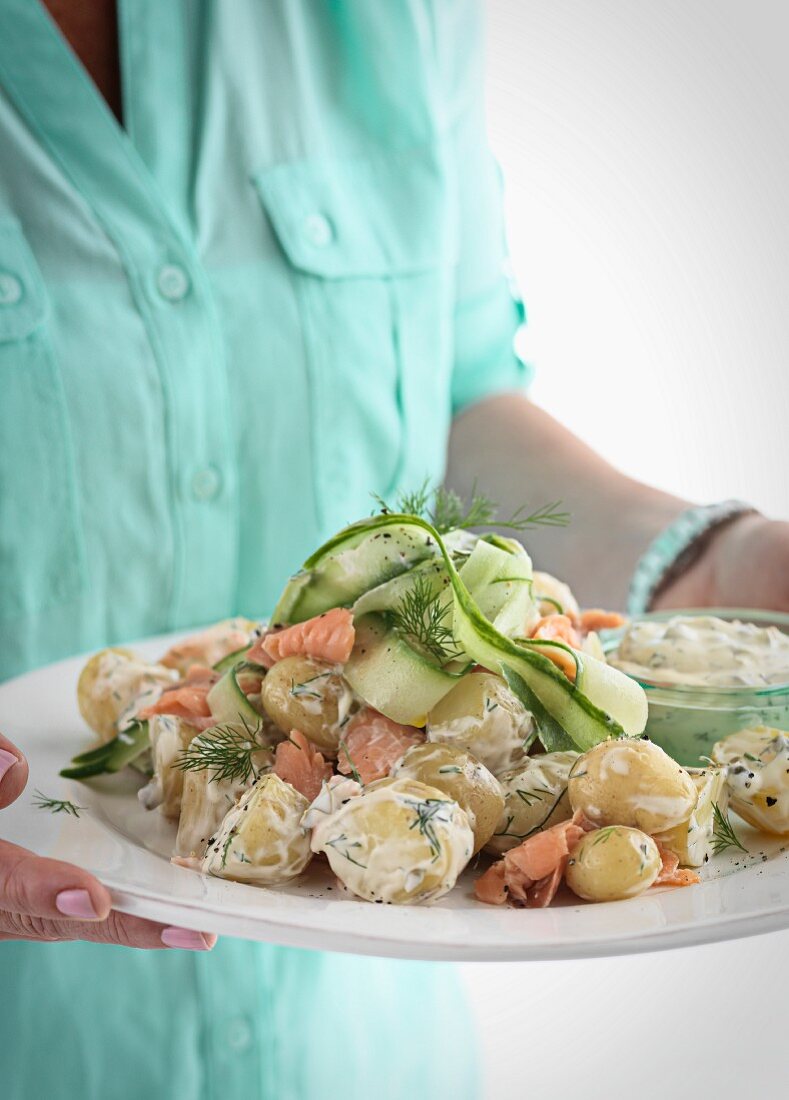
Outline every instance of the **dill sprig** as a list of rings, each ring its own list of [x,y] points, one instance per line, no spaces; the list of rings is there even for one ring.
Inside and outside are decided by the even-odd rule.
[[[554,793],[550,788],[544,787],[535,787],[537,788],[523,789],[518,788],[515,792],[518,797],[529,807],[536,802],[544,800],[544,795],[552,796]]]
[[[748,855],[748,849],[742,844],[732,826],[727,815],[722,812],[718,804],[713,803],[713,817],[714,821],[712,847],[716,855],[730,848],[738,849]]]
[[[460,651],[447,620],[452,608],[451,604],[442,602],[441,593],[435,592],[429,579],[422,575],[416,575],[412,586],[406,591],[396,608],[389,612],[390,621],[396,630],[442,664],[459,655]]]
[[[59,813],[63,812],[79,819],[80,813],[88,808],[76,805],[70,801],[50,798],[44,795],[43,793],[36,789],[34,793],[33,805],[40,809],[46,809],[53,813]]]
[[[473,529],[495,527],[516,531],[526,531],[540,526],[551,527],[564,527],[570,522],[570,513],[561,510],[561,501],[551,502],[527,514],[525,506],[521,506],[507,519],[498,519],[499,504],[478,489],[475,481],[468,501],[464,499],[457,493],[440,485],[433,489],[427,479],[417,489],[399,494],[393,507],[377,494],[372,495],[383,514],[398,513],[417,516],[430,522],[441,535],[458,528]]]
[[[336,837],[326,841],[326,846],[334,848],[337,851],[350,862],[366,870],[367,866],[351,856],[349,848],[361,848],[362,844],[358,841],[351,842],[346,834],[343,833]],[[337,845],[345,843],[345,849],[341,848]]]
[[[288,693],[295,698],[304,697],[319,700],[323,700],[323,695],[318,691],[311,687],[317,681],[323,680],[334,675],[333,669],[328,671],[319,673],[301,682],[297,682],[291,678],[291,686]]]
[[[223,846],[220,866],[224,870],[227,860],[230,846],[237,833],[237,829],[233,826],[230,830]]]
[[[470,500],[466,503],[459,495],[452,490],[440,486],[435,492],[430,519],[440,534],[457,528],[466,528],[470,529],[492,525],[496,516],[498,505],[483,494],[477,492],[475,483]]]
[[[442,851],[441,844],[435,829],[434,819],[441,812],[441,808],[452,804],[448,799],[428,799],[416,801],[408,799],[407,803],[415,812],[415,819],[408,829],[418,828],[427,841],[431,852],[431,862],[436,862]]]
[[[339,748],[345,756],[349,764],[352,777],[362,788],[364,785],[348,748],[346,740],[340,737],[338,745]]]
[[[572,517],[569,512],[560,510],[562,502],[558,500],[544,505],[528,515],[524,515],[525,506],[521,506],[507,522],[496,522],[496,526],[504,527],[514,530],[521,531],[541,526],[546,527],[567,527]]]
[[[237,780],[245,782],[252,776],[256,778],[258,773],[253,760],[254,755],[264,748],[257,739],[262,729],[262,722],[254,729],[243,716],[239,715],[243,730],[234,725],[220,725],[212,728],[208,733],[196,737],[187,748],[182,750],[173,766],[183,771],[211,770],[210,782]]]

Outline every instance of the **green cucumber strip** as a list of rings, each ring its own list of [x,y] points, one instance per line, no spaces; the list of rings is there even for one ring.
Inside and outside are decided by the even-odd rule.
[[[506,665],[502,665],[503,676],[512,691],[534,718],[539,739],[545,751],[549,753],[576,749],[576,745],[565,731],[543,706],[538,698],[523,679],[515,670]]]
[[[229,654],[214,664],[213,669],[220,672],[225,672],[234,667],[241,662],[252,646],[247,646]]]
[[[149,746],[148,721],[135,721],[126,730],[122,731],[111,741],[95,749],[79,755],[72,760],[71,765],[61,770],[60,775],[66,778],[83,779],[101,774],[117,772],[143,754]]]
[[[563,605],[558,601],[552,597],[542,595],[534,592],[533,597],[536,604],[545,603],[551,604],[556,610],[558,614],[566,614]]]
[[[252,724],[255,728],[260,722],[260,716],[245,695],[238,684],[237,677],[238,667],[234,666],[226,671],[222,677],[208,692],[207,701],[211,714],[217,724],[225,724],[237,722],[241,720]]]
[[[338,606],[349,607],[367,591],[408,570],[422,560],[439,557],[440,552],[433,529],[409,515],[386,514],[356,523],[338,533],[306,561],[301,572],[289,581],[273,613],[272,622],[277,624],[301,622]]]
[[[623,718],[621,722],[573,683],[546,657],[537,649],[547,643],[528,641],[516,643],[498,632],[479,610],[458,573],[437,532],[427,523],[414,517],[410,522],[422,526],[436,541],[443,556],[455,596],[455,621],[454,632],[457,644],[478,664],[496,670],[506,663],[523,678],[546,709],[582,751],[605,739],[626,734],[633,736],[642,732],[646,721],[646,697],[641,686],[617,670],[606,666],[603,675],[596,669],[583,682],[595,692],[600,692],[608,707]],[[583,666],[601,665],[595,659],[572,652]]]
[[[371,613],[356,620],[356,640],[353,652],[344,667],[343,674],[350,687],[369,705],[394,721],[407,725],[424,726],[428,712],[458,683],[465,671],[451,672],[434,664],[415,650],[394,630],[389,628],[383,615]]]
[[[494,533],[490,533],[482,536],[482,539],[497,548],[515,556],[524,557],[529,561],[531,568],[531,560],[527,550],[518,540],[514,538],[501,536]]]
[[[532,573],[530,560],[526,557],[517,557],[481,539],[458,571],[461,579],[481,613],[492,622],[519,588],[524,589],[528,598]],[[522,630],[525,616],[520,625]]]
[[[522,678],[552,718],[564,729],[576,747],[582,751],[607,738],[642,733],[646,720],[646,696],[638,684],[617,670],[559,643],[529,640],[514,642],[487,620],[464,583],[439,533],[427,522],[415,516],[385,515],[351,525],[319,549],[304,565],[315,572],[300,574],[296,579],[298,590],[292,599],[285,591],[279,605],[291,604],[293,621],[299,621],[337,606],[349,606],[365,592],[414,566],[418,561],[441,554],[454,594],[454,634],[459,647],[475,662],[497,671],[506,664]],[[573,653],[578,665],[577,683],[573,683],[540,651],[553,644]],[[379,543],[384,532],[404,538],[406,549],[399,547],[396,562],[391,552],[378,559]],[[512,553],[507,562],[511,571],[521,555]],[[398,689],[408,694],[410,684],[402,682]],[[488,541],[487,546],[503,551],[504,547]],[[278,606],[274,621],[282,619]]]
[[[507,545],[508,540],[499,540],[504,547],[482,540],[476,545],[472,553],[459,570],[459,576],[477,607],[502,635],[510,637],[522,631],[533,606],[531,593],[532,573],[531,561],[525,551],[518,555],[513,554]]]
[[[111,741],[103,743],[97,747],[80,754],[72,758],[72,764],[87,764],[97,760],[103,760],[107,759],[111,752],[111,747],[114,743],[115,737]]]
[[[445,588],[448,592],[451,601],[451,587],[443,562],[439,559],[421,562],[409,570],[365,592],[354,604],[352,608],[355,619],[372,612],[382,612],[395,610],[411,587],[418,575],[430,580],[433,593]]]

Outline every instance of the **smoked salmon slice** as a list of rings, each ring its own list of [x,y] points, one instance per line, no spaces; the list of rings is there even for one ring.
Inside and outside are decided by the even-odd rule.
[[[504,860],[500,859],[494,863],[475,881],[474,888],[477,899],[488,904],[504,904],[507,899],[507,890],[505,880]]]
[[[159,714],[166,714],[182,718],[200,732],[216,724],[208,706],[207,697],[211,687],[220,679],[220,674],[210,668],[194,664],[189,670],[185,679],[165,689],[157,701],[140,712],[136,717],[143,721]]]
[[[363,708],[348,723],[338,754],[338,770],[341,774],[358,776],[363,785],[388,776],[392,766],[411,746],[424,742],[425,738],[424,732],[414,727],[399,724],[371,708]]]
[[[570,618],[562,614],[552,614],[539,619],[531,630],[529,637],[533,640],[559,641],[575,648],[581,648],[581,639]],[[538,651],[560,668],[571,681],[575,681],[577,672],[576,663],[572,655],[566,650],[551,646],[546,646]]]
[[[305,656],[336,664],[344,664],[350,656],[355,640],[352,612],[343,608],[335,608],[318,616],[286,628],[268,633],[261,638],[255,649],[259,646],[262,653],[275,662],[290,656]],[[250,652],[248,659],[253,660]]]
[[[563,876],[570,853],[588,829],[588,822],[578,813],[572,820],[559,823],[524,840],[521,844],[507,852],[503,858],[492,865],[475,883],[475,893],[478,899],[489,904],[503,904],[508,898],[518,904],[533,908],[547,907],[553,899]]]
[[[697,884],[701,881],[697,873],[688,869],[680,869],[678,856],[657,841],[662,866],[657,878],[652,886],[675,886],[679,887]]]
[[[183,675],[191,665],[197,663],[207,666],[213,666],[225,657],[247,645],[253,624],[243,619],[232,619],[217,624],[170,647],[161,659],[160,663],[168,667],[177,669]]]
[[[275,751],[275,762],[273,770],[281,779],[292,786],[311,802],[315,799],[320,792],[323,782],[331,777],[332,773],[331,765],[325,761],[321,753],[316,750],[302,732],[293,729],[288,739],[279,743]]]
[[[618,628],[626,624],[626,618],[619,613],[597,609],[589,609],[581,612],[578,618],[578,626],[582,633],[586,634],[593,631]]]
[[[273,666],[276,662],[264,647],[264,642],[271,636],[282,632],[282,628],[269,628],[256,640],[249,650],[245,658],[247,662],[261,666],[268,670]]]

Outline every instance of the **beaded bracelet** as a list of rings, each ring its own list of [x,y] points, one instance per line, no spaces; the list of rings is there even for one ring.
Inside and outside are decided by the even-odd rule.
[[[673,575],[688,567],[703,550],[706,536],[719,526],[741,515],[754,512],[753,506],[739,500],[729,500],[714,504],[694,507],[683,512],[657,536],[639,560],[631,581],[627,603],[627,613],[631,616],[639,615],[649,610],[651,603],[659,588]]]

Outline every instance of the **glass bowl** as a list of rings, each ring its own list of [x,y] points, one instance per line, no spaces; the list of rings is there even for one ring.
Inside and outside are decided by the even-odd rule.
[[[646,731],[650,738],[680,763],[687,766],[702,765],[717,741],[743,729],[763,725],[789,731],[789,669],[787,669],[787,683],[753,687],[725,687],[670,684],[665,676],[661,681],[636,678],[647,694],[649,713]],[[703,608],[650,613],[635,617],[634,621],[665,621],[677,616],[688,617],[714,616],[730,622],[735,620],[764,627],[774,626],[789,636],[789,615],[778,612],[737,609]],[[616,630],[602,632],[601,637],[607,657],[615,654],[626,627]]]

